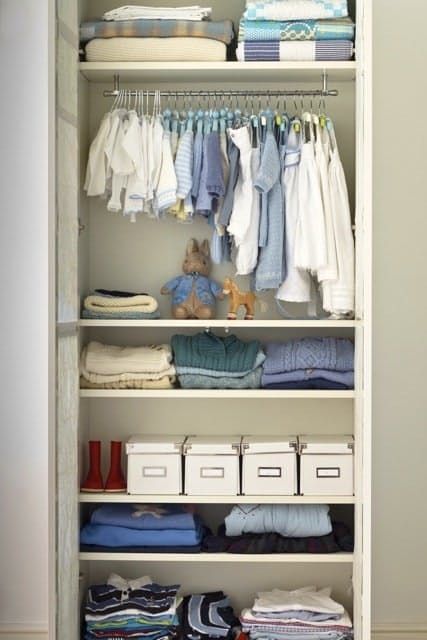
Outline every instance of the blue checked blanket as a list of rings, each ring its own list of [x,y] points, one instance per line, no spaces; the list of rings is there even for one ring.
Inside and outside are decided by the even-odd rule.
[[[239,28],[239,41],[290,41],[335,40],[354,40],[354,24],[350,18],[344,18],[342,19],[283,21],[259,21],[241,20]]]
[[[348,11],[347,0],[246,0],[246,10],[242,18],[249,20],[269,20],[280,21],[314,19],[341,18],[348,16]]]
[[[228,20],[215,22],[209,21],[165,20],[145,20],[105,21],[101,20],[82,23],[80,27],[80,42],[83,44],[97,38],[130,37],[200,37],[214,39],[229,44],[234,37],[232,21]]]
[[[296,42],[282,41],[260,41],[240,42],[236,51],[237,61],[271,61],[275,62],[282,61],[346,61],[351,60],[353,53],[353,42],[344,40],[321,40],[319,41],[300,41]]]

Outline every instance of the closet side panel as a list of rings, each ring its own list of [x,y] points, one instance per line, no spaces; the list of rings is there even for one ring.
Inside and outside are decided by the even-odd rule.
[[[79,636],[79,624],[77,615],[79,575],[78,552],[78,489],[76,480],[79,400],[78,377],[78,348],[77,325],[79,314],[78,287],[79,180],[78,171],[78,91],[77,87],[78,69],[78,32],[76,2],[57,0],[58,35],[57,40],[57,207],[57,370],[56,407],[57,421],[56,444],[57,524],[57,606],[56,637],[62,640],[77,640]]]

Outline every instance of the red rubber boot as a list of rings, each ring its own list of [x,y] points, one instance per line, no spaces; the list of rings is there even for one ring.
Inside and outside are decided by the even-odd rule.
[[[105,486],[105,492],[125,492],[127,487],[124,477],[121,465],[121,455],[122,443],[118,441],[111,441],[111,458],[110,469]]]
[[[103,481],[101,473],[101,441],[89,441],[89,470],[86,479],[81,487],[81,492],[103,492]]]

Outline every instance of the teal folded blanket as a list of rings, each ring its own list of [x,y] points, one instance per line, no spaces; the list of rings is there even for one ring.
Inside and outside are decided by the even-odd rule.
[[[158,319],[160,318],[160,314],[158,310],[151,312],[146,313],[142,312],[121,312],[118,310],[112,313],[106,312],[100,312],[83,309],[81,315],[82,319],[107,320],[113,320],[117,319],[128,320],[143,320]]]
[[[195,374],[188,374],[179,376],[179,382],[182,388],[191,389],[257,389],[261,387],[262,367],[258,368],[247,374],[241,377],[228,377],[230,376],[217,377]]]
[[[241,20],[239,28],[239,41],[294,41],[317,40],[353,40],[355,28],[353,21],[349,18],[341,19],[311,20],[285,21],[265,21]]]
[[[209,332],[204,332],[194,336],[174,335],[171,341],[175,365],[179,367],[190,367],[227,372],[242,372],[254,370],[260,346],[259,341],[242,342],[234,334],[222,338]]]

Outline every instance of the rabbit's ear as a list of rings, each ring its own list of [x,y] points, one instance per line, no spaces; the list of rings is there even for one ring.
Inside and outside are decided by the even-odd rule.
[[[188,243],[186,252],[187,256],[197,252],[199,251],[199,247],[198,243],[196,239],[192,238],[193,239],[190,239]]]
[[[202,253],[204,255],[209,258],[210,256],[210,248],[209,241],[206,239],[201,243],[200,250]]]

